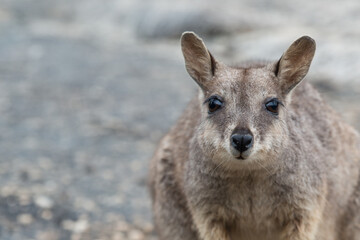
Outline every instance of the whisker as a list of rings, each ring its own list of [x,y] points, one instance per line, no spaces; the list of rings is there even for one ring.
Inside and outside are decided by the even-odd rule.
[[[269,175],[272,175],[272,173],[263,165],[258,161],[257,160],[256,158],[255,161],[255,162],[261,166],[263,168],[264,168]]]
[[[213,175],[215,173],[216,169],[217,169],[227,161],[224,159],[210,172],[210,175]]]

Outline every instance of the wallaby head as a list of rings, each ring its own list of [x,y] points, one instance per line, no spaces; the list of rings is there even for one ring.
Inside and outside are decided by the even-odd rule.
[[[214,58],[207,49],[203,41],[194,32],[184,32],[181,38],[181,46],[185,61],[186,68],[190,76],[194,79],[201,89],[199,97],[201,112],[201,119],[194,139],[198,144],[206,158],[221,161],[223,165],[232,168],[236,166],[246,166],[259,167],[271,164],[283,150],[288,138],[288,131],[287,122],[289,118],[287,110],[291,100],[291,92],[301,81],[307,73],[315,52],[315,44],[314,40],[306,36],[300,38],[291,45],[278,61],[249,67],[229,67]]]

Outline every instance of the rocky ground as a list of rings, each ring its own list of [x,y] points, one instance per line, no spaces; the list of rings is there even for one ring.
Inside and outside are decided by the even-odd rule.
[[[118,1],[72,0],[0,0],[0,227],[0,238],[5,240],[128,239],[156,239],[151,221],[150,202],[145,184],[148,162],[159,139],[177,118],[197,87],[185,72],[178,40],[182,30],[194,30],[202,36],[215,56],[228,64],[251,58],[277,59],[293,40],[305,34],[317,39],[318,49],[309,77],[329,102],[350,123],[360,130],[360,4],[357,0],[344,1],[340,4],[336,1],[268,1],[236,0],[220,1],[168,1],[122,0]]]

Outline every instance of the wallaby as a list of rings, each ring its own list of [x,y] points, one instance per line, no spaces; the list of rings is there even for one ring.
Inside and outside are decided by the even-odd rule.
[[[306,35],[295,41],[276,62],[263,62],[234,67],[227,66],[214,58],[207,49],[202,40],[194,32],[184,32],[181,38],[181,45],[187,71],[199,86],[198,96],[194,97],[176,124],[162,140],[151,162],[149,178],[156,229],[160,240],[319,240],[360,240],[360,182],[359,177],[360,145],[359,134],[342,120],[321,98],[316,90],[303,79],[308,71],[315,52],[315,41]]]

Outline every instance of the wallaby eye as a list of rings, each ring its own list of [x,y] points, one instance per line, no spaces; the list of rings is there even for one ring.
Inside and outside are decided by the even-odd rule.
[[[272,99],[265,104],[266,109],[273,114],[277,115],[278,113],[278,107],[280,103],[278,99],[274,98],[275,99]]]
[[[211,97],[210,99],[209,97],[208,104],[208,110],[209,108],[208,112],[211,113],[215,112],[217,110],[222,107],[223,103],[216,97]]]

